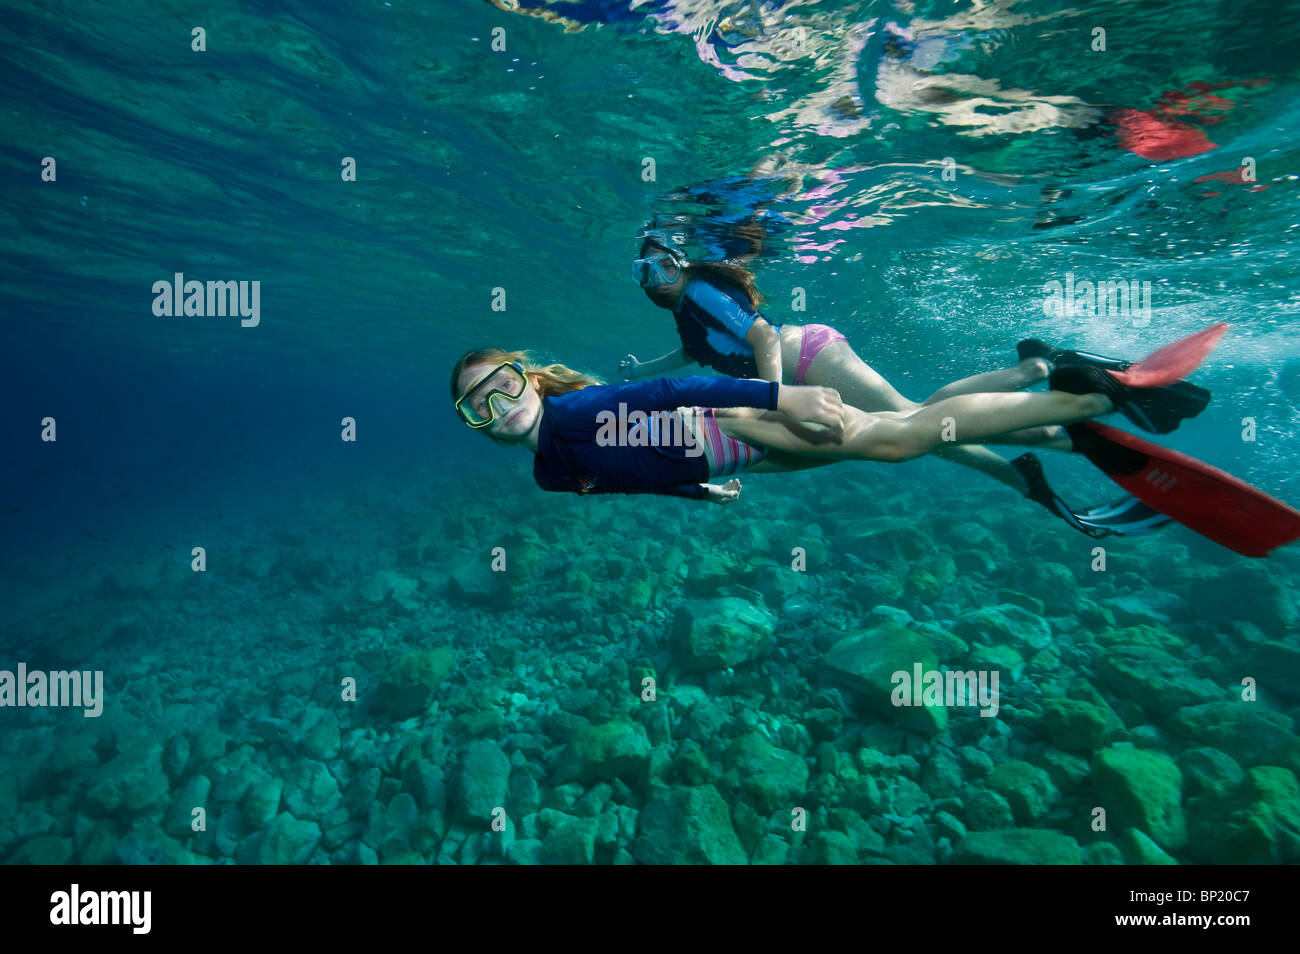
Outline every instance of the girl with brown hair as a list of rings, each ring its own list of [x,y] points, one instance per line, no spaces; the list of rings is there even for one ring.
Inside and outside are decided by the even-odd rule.
[[[809,384],[835,388],[846,403],[866,411],[912,412],[947,398],[964,394],[1017,391],[1047,379],[1053,365],[1042,356],[1025,356],[1015,367],[969,377],[949,384],[920,403],[907,399],[858,355],[841,332],[823,323],[771,325],[758,310],[764,302],[753,275],[739,262],[689,262],[665,229],[644,229],[640,255],[633,267],[634,276],[652,302],[673,312],[682,347],[645,363],[629,353],[619,366],[626,379],[660,375],[695,362],[729,375],[798,385]],[[935,455],[981,471],[1028,496],[1031,489],[1017,467],[991,450],[975,444],[936,448]],[[1002,436],[1001,442],[1068,450],[1040,429]]]

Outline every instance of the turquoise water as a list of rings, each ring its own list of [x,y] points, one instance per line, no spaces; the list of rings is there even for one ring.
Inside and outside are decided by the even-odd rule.
[[[582,499],[537,490],[528,454],[495,446],[456,422],[445,391],[451,363],[469,347],[524,348],[614,381],[624,353],[647,359],[678,347],[670,315],[650,303],[627,275],[640,225],[658,215],[706,259],[763,237],[752,263],[772,322],[831,323],[906,396],[920,400],[951,379],[1010,365],[1021,337],[1132,358],[1219,320],[1233,327],[1195,379],[1215,394],[1206,413],[1157,441],[1201,457],[1294,504],[1300,500],[1293,435],[1300,392],[1296,275],[1300,16],[1272,5],[815,3],[526,4],[448,3],[246,3],[193,12],[173,5],[2,4],[0,286],[5,306],[3,669],[103,671],[102,716],[61,708],[0,708],[0,856],[5,862],[602,863],[1292,862],[1300,859],[1298,551],[1248,561],[1178,526],[1146,538],[1104,540],[1108,567],[1095,571],[1094,543],[983,477],[936,460],[745,476],[742,500],[727,509],[657,496]],[[879,678],[912,664],[1002,673],[1000,714],[889,706]],[[155,315],[153,284],[174,277],[260,283],[260,319]],[[1068,279],[1149,283],[1149,314],[1046,314],[1043,286]],[[1066,499],[1101,503],[1118,491],[1080,458],[1043,455],[1053,483]],[[708,634],[736,642],[731,666],[699,651]],[[807,550],[807,572],[789,570],[791,548]]]

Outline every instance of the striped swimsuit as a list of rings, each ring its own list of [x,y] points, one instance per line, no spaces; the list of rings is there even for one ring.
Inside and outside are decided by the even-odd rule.
[[[676,413],[681,415],[684,423],[694,436],[697,443],[702,444],[709,469],[709,478],[730,476],[762,460],[766,455],[765,448],[734,439],[723,433],[718,425],[714,407],[678,407]]]

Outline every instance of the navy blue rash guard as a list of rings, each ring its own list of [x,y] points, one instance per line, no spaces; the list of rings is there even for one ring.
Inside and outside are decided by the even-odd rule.
[[[747,407],[776,410],[779,384],[773,382],[705,376],[688,376],[612,385],[591,386],[543,399],[533,478],[543,490],[582,493],[655,493],[699,499],[708,496],[701,484],[709,479],[707,460],[702,452],[690,457],[683,445],[603,446],[596,442],[601,423],[596,416],[605,410],[618,418],[620,402],[629,412],[674,411],[678,406]]]
[[[759,374],[752,346],[744,339],[756,319],[763,317],[750,303],[744,292],[703,278],[695,278],[687,283],[674,314],[678,332],[687,355],[702,365],[713,368],[721,373],[740,378],[758,378]],[[773,325],[779,336],[781,325]]]

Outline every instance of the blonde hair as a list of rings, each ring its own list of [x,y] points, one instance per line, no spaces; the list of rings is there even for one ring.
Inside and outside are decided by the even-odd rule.
[[[451,396],[454,401],[461,396],[459,381],[465,367],[482,364],[490,366],[497,366],[504,362],[518,361],[523,367],[526,375],[536,379],[542,397],[553,397],[589,386],[604,384],[603,380],[593,375],[585,374],[558,363],[542,365],[535,362],[527,350],[508,351],[497,348],[486,348],[468,351],[454,364],[451,376]],[[501,443],[508,443],[489,433],[488,436]]]

